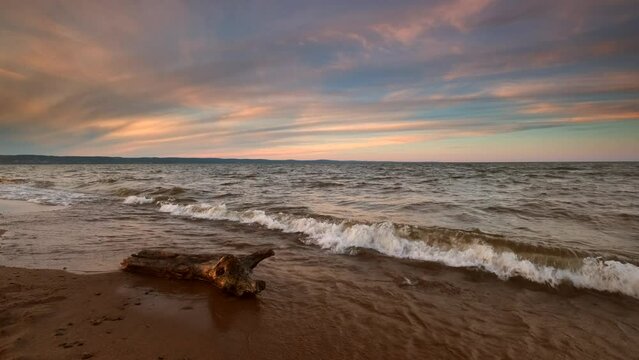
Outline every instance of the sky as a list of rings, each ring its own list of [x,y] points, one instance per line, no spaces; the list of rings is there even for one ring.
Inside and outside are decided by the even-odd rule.
[[[639,2],[619,0],[492,0],[350,1],[339,0],[279,1],[57,1],[3,0],[0,15],[0,154],[215,157],[238,158],[418,161],[540,161],[639,160]]]

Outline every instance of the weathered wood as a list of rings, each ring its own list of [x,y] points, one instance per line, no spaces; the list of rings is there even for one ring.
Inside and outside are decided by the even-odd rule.
[[[252,270],[263,260],[274,255],[274,251],[271,249],[254,252],[250,255],[238,256],[227,254],[184,254],[153,250],[144,250],[127,258],[122,261],[122,270],[130,272],[141,273],[160,277],[182,279],[192,279],[206,281],[227,292],[237,296],[248,295],[254,295],[265,289],[265,282],[261,280],[253,280],[251,276]]]

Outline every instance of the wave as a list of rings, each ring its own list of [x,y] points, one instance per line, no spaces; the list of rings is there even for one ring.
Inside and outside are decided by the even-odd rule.
[[[258,174],[254,173],[242,174],[244,173],[233,173],[235,174],[231,174],[227,177],[241,179],[254,179],[258,177]]]
[[[241,197],[242,195],[243,194],[236,193],[232,193],[228,192],[230,193],[226,193],[215,195],[211,195],[211,198],[218,199],[226,198],[230,198]]]
[[[187,189],[175,186],[173,187],[156,187],[143,190],[132,188],[120,188],[113,192],[113,194],[120,197],[124,197],[123,203],[131,205],[148,204],[162,202],[172,202],[179,201],[182,203],[189,203],[197,201],[194,198],[186,196],[177,196],[187,193]]]
[[[568,283],[581,288],[620,293],[639,298],[639,267],[633,264],[589,256],[577,259],[565,267],[543,264],[524,257],[512,250],[494,246],[483,240],[481,235],[477,234],[475,241],[455,241],[449,242],[431,241],[427,238],[410,239],[403,227],[389,222],[366,224],[341,221],[320,220],[310,217],[300,217],[282,213],[269,214],[261,210],[236,211],[228,209],[225,204],[212,205],[203,203],[186,205],[169,203],[160,204],[159,211],[174,215],[200,219],[225,220],[248,224],[257,224],[287,233],[302,233],[306,235],[304,242],[338,253],[351,254],[355,248],[370,249],[391,257],[434,262],[453,267],[476,268],[492,273],[504,280],[516,277],[555,287],[563,283]],[[471,232],[463,232],[468,236]]]
[[[54,186],[56,184],[52,181],[46,180],[30,180],[22,178],[8,178],[0,177],[0,184],[26,184],[30,182],[33,187],[42,188],[50,188]]]
[[[54,182],[46,180],[36,180],[38,181],[34,181],[33,184],[35,187],[42,188],[50,188],[54,186],[55,184]]]
[[[182,194],[186,192],[186,189],[180,187],[174,186],[176,187],[156,187],[149,189],[144,190],[132,188],[127,188],[125,187],[119,188],[113,192],[116,195],[125,197],[133,195],[138,195],[144,193],[151,195],[166,196],[174,196]]]
[[[136,189],[126,188],[120,188],[114,191],[114,193],[115,195],[120,196],[126,196],[137,195],[141,193],[142,191]]]
[[[0,198],[10,200],[21,200],[48,205],[58,205],[67,206],[82,200],[85,200],[91,198],[87,194],[77,193],[62,190],[46,188],[39,188],[22,185],[13,185],[3,184],[0,188]]]
[[[176,186],[168,188],[164,187],[157,187],[153,189],[149,190],[149,193],[153,195],[168,195],[173,196],[181,194],[187,191],[183,188]]]
[[[322,188],[337,187],[341,187],[345,186],[344,184],[335,182],[325,181],[315,181],[307,184],[308,189],[309,188]]]
[[[0,177],[0,184],[18,184],[27,183],[28,181],[27,179],[19,178],[10,178]]]
[[[220,184],[220,186],[228,186],[240,184],[240,182],[236,182],[230,181],[232,182],[225,182]]]
[[[133,195],[126,197],[124,201],[122,202],[125,204],[149,204],[154,202],[155,200],[154,198],[150,198],[143,196],[138,196]]]

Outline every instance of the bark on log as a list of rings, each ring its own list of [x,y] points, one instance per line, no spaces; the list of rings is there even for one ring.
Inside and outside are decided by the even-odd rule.
[[[254,252],[250,255],[238,256],[227,254],[184,254],[153,250],[144,250],[127,258],[122,261],[122,267],[124,271],[147,274],[159,277],[182,279],[193,279],[206,281],[227,292],[237,296],[248,295],[254,295],[265,289],[265,282],[261,280],[253,280],[251,276],[252,270],[263,260],[274,255],[274,251],[271,249]]]

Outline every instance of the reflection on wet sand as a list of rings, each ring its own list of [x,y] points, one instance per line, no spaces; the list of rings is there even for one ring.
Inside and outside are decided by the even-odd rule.
[[[259,297],[247,297],[239,298],[228,295],[208,284],[191,281],[185,281],[162,279],[156,279],[145,276],[134,276],[128,285],[118,287],[117,294],[129,299],[145,299],[144,306],[140,306],[139,310],[152,316],[164,317],[172,321],[180,322],[181,326],[186,326],[198,331],[205,331],[213,335],[219,332],[226,332],[246,326],[251,327],[259,322],[260,301]]]
[[[226,295],[218,289],[197,281],[169,280],[119,272],[85,276],[56,271],[0,268],[0,281],[7,320],[2,327],[0,355],[16,354],[54,359],[79,358],[85,351],[100,357],[125,359],[158,358],[224,359],[233,357],[259,359],[411,358],[420,357],[464,359],[471,358],[515,358],[519,356],[581,358],[627,359],[634,356],[631,345],[639,338],[639,303],[634,298],[577,290],[566,294],[544,287],[534,288],[514,282],[504,282],[485,273],[454,269],[408,261],[398,262],[382,256],[327,256],[313,248],[278,251],[277,261],[265,263],[256,271],[269,287],[256,298],[237,298]]]

